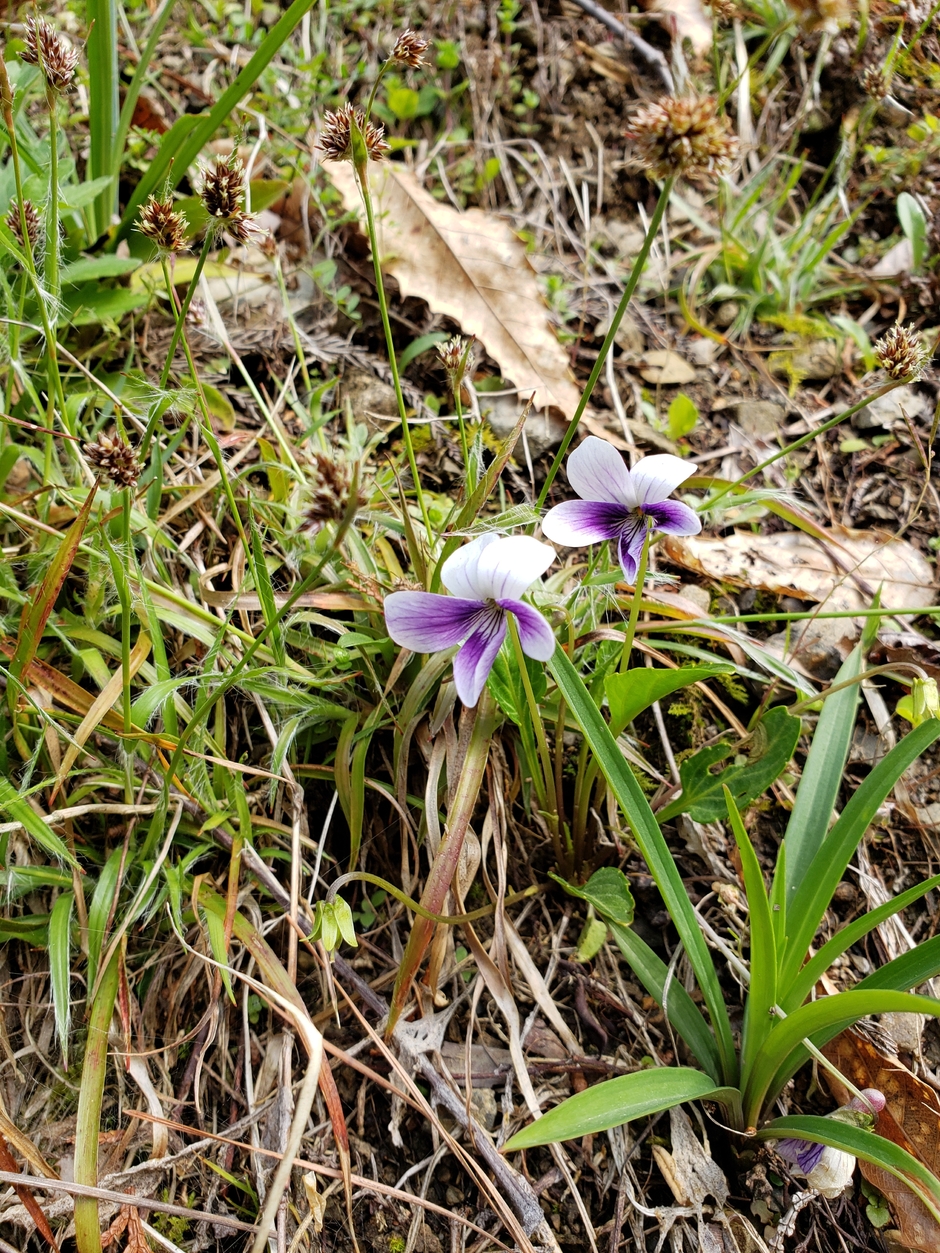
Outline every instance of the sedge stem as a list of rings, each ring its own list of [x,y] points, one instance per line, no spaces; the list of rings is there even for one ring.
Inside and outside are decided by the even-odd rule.
[[[557,800],[553,805],[552,799],[555,795],[555,782],[554,769],[545,734],[541,713],[535,698],[528,671],[515,618],[510,613],[507,617],[508,628],[538,748],[543,778],[539,781],[533,780],[541,803],[547,816],[558,863],[562,866],[563,852],[560,842]]]

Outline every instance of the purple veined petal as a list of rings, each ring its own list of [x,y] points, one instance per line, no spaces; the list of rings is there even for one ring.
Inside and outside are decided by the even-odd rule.
[[[555,650],[555,640],[553,632],[548,622],[536,609],[522,601],[506,598],[497,602],[501,608],[514,614],[517,621],[521,646],[524,653],[535,660],[545,662],[551,658]]]
[[[488,609],[485,617],[479,623],[477,628],[458,651],[453,664],[454,679],[458,695],[465,706],[474,707],[478,702],[482,691],[507,632],[506,613],[494,607]]]
[[[582,499],[564,502],[549,510],[542,522],[543,533],[554,542],[573,547],[600,542],[618,536],[629,517],[629,512],[624,505]]]
[[[566,464],[566,473],[571,487],[583,500],[622,505],[632,507],[638,504],[631,480],[631,475],[620,453],[608,442],[594,436],[587,436],[569,457]]]
[[[455,596],[471,599],[479,599],[484,598],[476,590],[478,580],[477,573],[479,564],[485,550],[500,540],[497,535],[490,533],[481,536],[460,548],[446,560],[441,568],[441,582]]]
[[[690,535],[697,534],[703,529],[700,515],[694,510],[680,501],[665,500],[656,504],[646,506],[643,512],[654,521],[655,529],[672,535]]]
[[[474,575],[476,596],[484,599],[519,598],[547,569],[555,559],[555,550],[530,536],[517,535],[500,539],[486,548],[481,555]]]
[[[642,458],[630,473],[635,504],[650,505],[665,501],[679,485],[696,472],[697,466],[670,454],[657,454]]]
[[[825,1146],[797,1138],[785,1138],[777,1144],[776,1151],[780,1157],[789,1162],[798,1166],[803,1173],[807,1174],[817,1166],[822,1158]]]
[[[639,561],[647,531],[645,519],[642,515],[637,514],[628,527],[623,530],[619,538],[618,555],[623,572],[628,582],[634,583],[637,577]]]
[[[405,591],[393,593],[385,598],[384,611],[389,635],[394,642],[416,652],[438,652],[460,642],[472,632],[480,617],[489,611],[484,602],[430,593]]]

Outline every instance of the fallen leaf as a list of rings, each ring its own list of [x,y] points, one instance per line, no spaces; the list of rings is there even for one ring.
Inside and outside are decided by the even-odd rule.
[[[678,354],[670,350],[654,350],[644,354],[640,372],[645,381],[656,384],[667,385],[680,385],[694,381],[696,377],[695,369]]]
[[[826,610],[843,611],[867,607],[879,585],[884,608],[926,607],[934,603],[933,570],[921,553],[906,541],[876,530],[861,531],[835,527],[821,532],[822,543],[801,532],[785,532],[772,535],[738,532],[719,538],[665,536],[662,541],[665,554],[678,565],[714,579],[825,604]]]
[[[940,1174],[940,1098],[935,1090],[920,1080],[896,1058],[887,1056],[866,1036],[852,1030],[843,1032],[823,1048],[824,1055],[858,1088],[875,1088],[886,1096],[886,1106],[878,1117],[875,1131],[905,1149],[936,1174]],[[898,1226],[901,1246],[924,1253],[940,1253],[940,1227],[922,1202],[892,1174],[867,1162],[859,1162],[863,1176],[886,1197]],[[848,1103],[853,1093],[825,1071],[827,1084],[839,1105]]]
[[[577,49],[585,58],[594,72],[624,86],[631,80],[631,69],[618,58],[612,45],[603,43],[593,46],[576,39],[575,44]]]
[[[434,199],[404,166],[388,162],[369,172],[383,268],[397,280],[402,296],[422,298],[433,311],[455,319],[465,334],[475,336],[524,398],[534,395],[535,408],[555,407],[568,419],[576,409],[580,394],[570,375],[567,355],[553,332],[534,270],[526,257],[525,248],[505,221],[476,208],[461,212]],[[361,203],[351,163],[333,162],[328,172],[347,209],[361,212]]]
[[[686,39],[690,41],[695,55],[699,56],[709,51],[712,45],[712,23],[704,13],[700,0],[652,0],[649,6],[650,11],[668,14],[667,24],[680,42]]]

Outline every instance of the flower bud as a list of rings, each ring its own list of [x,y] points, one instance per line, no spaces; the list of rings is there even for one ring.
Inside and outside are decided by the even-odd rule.
[[[932,678],[915,678],[912,683],[910,694],[897,701],[896,712],[910,722],[915,729],[932,718],[940,718],[940,697],[937,680]]]

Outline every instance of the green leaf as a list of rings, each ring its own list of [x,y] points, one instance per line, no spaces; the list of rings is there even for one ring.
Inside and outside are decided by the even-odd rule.
[[[97,282],[90,282],[77,288],[73,288],[64,293],[58,324],[75,328],[91,325],[117,323],[128,313],[147,304],[149,298],[146,292],[120,287],[105,287]]]
[[[728,1090],[716,1087],[712,1079],[701,1071],[685,1067],[663,1067],[627,1074],[595,1085],[569,1098],[511,1138],[503,1148],[508,1152],[576,1138],[606,1130],[692,1100],[710,1097],[721,1100]]]
[[[804,1039],[837,1027],[842,1029],[869,1015],[896,1012],[917,1013],[940,1017],[940,999],[880,989],[874,990],[854,988],[802,1006],[776,1024],[754,1061],[750,1074],[743,1075],[746,1125],[756,1125],[765,1103],[777,1095],[772,1082],[793,1058],[802,1058],[808,1055],[802,1043]]]
[[[594,918],[586,921],[579,938],[575,954],[575,960],[582,963],[590,963],[601,949],[606,941],[608,933],[608,926],[602,919]]]
[[[666,1015],[671,1025],[687,1046],[694,1057],[716,1082],[720,1082],[721,1062],[713,1033],[701,1011],[684,987],[666,964],[632,929],[609,923],[612,936],[639,980]]]
[[[897,205],[898,220],[905,235],[911,245],[913,262],[912,273],[918,273],[922,267],[927,255],[927,219],[919,202],[907,192],[903,192],[898,196]]]
[[[702,749],[680,764],[682,794],[658,814],[661,823],[687,811],[698,822],[714,822],[726,817],[724,787],[728,787],[738,808],[745,808],[780,776],[793,754],[801,731],[800,719],[791,716],[783,706],[777,706],[767,712],[753,733],[748,761],[731,765],[716,775],[711,772],[711,767],[726,759],[733,750],[729,744],[712,745]]]
[[[88,987],[94,987],[97,977],[99,960],[105,937],[105,927],[112,912],[122,864],[125,854],[124,849],[120,845],[112,851],[99,875],[88,911],[87,933],[88,941],[87,975],[86,982]]]
[[[498,653],[488,680],[488,685],[502,712],[518,726],[531,723],[523,685],[515,656],[509,650],[503,649]],[[547,687],[544,665],[526,657],[526,668],[536,702],[541,703],[544,698]]]
[[[229,967],[229,958],[225,938],[225,920],[210,910],[205,910],[203,915],[205,920],[213,958],[216,963],[230,1001],[234,1004],[235,999]]]
[[[694,430],[699,418],[699,411],[694,401],[684,393],[679,393],[671,403],[668,410],[668,425],[667,432],[670,439],[676,441],[689,434]]]
[[[401,121],[412,120],[417,114],[420,101],[419,93],[415,90],[406,86],[390,86],[387,93],[387,106],[397,119]]]
[[[742,1070],[745,1074],[773,1027],[772,1011],[776,1003],[777,962],[776,957],[775,928],[763,875],[756,854],[729,789],[724,788],[727,810],[741,860],[742,875],[747,896],[750,925],[750,985],[746,1000],[741,1054]]]
[[[89,205],[111,185],[112,180],[108,175],[85,180],[79,184],[67,184],[59,188],[59,203],[61,208],[67,211],[83,209]]]
[[[117,49],[118,8],[116,0],[87,0],[88,34],[86,48],[89,77],[89,131],[90,143],[88,171],[90,180],[106,179],[104,186],[96,197],[92,217],[92,242],[107,230],[113,213],[117,208],[117,186],[114,147],[117,138],[120,112],[119,93],[120,82]]]
[[[880,806],[903,773],[940,735],[940,721],[932,719],[905,736],[876,766],[854,793],[810,865],[797,897],[792,899],[787,911],[788,940],[780,963],[780,994],[786,996],[801,967],[825,912],[852,856]]]
[[[940,885],[940,874],[911,888],[875,909],[868,912],[839,930],[801,969],[786,997],[781,1000],[782,1008],[789,1013],[806,999],[815,985],[837,957],[887,919],[895,915]],[[894,976],[906,977],[898,970],[888,974],[884,983],[879,980],[881,976],[895,966],[895,962],[891,962],[869,976],[880,982],[868,984],[866,979],[860,985],[894,988],[898,990],[908,990],[933,977],[933,973],[898,984]],[[927,945],[922,945],[894,960],[911,959],[909,964],[914,976],[921,969],[924,961],[921,951]],[[928,955],[926,961],[931,962],[940,959],[939,950],[936,957]]]
[[[814,1116],[788,1116],[773,1120],[757,1132],[757,1139],[762,1140],[794,1137],[831,1146],[872,1164],[880,1166],[912,1188],[927,1205],[936,1221],[940,1222],[940,1180],[920,1161],[901,1147],[869,1130],[857,1127],[829,1118]]]
[[[445,332],[432,332],[415,339],[405,348],[399,357],[398,362],[399,369],[403,371],[411,362],[437,344],[448,340],[450,336]]]
[[[854,728],[859,697],[859,684],[854,683],[824,699],[810,750],[804,765],[795,803],[787,827],[786,898],[789,905],[826,836],[842,782]],[[857,646],[843,664],[833,682],[835,686],[857,678],[863,666],[863,652]]]
[[[71,924],[75,893],[68,891],[60,894],[54,904],[49,918],[48,945],[51,990],[57,1033],[62,1051],[64,1069],[68,1070],[68,1047],[71,1011],[70,992],[70,976]]]
[[[561,646],[557,645],[548,666],[571,714],[579,725],[633,832],[635,839],[676,927],[708,1009],[716,1036],[722,1075],[730,1083],[737,1078],[737,1061],[724,994],[685,885],[647,800],[577,671]]]
[[[567,882],[552,872],[549,876],[563,886],[569,894],[589,903],[604,919],[628,926],[632,924],[635,906],[626,875],[617,867],[605,867],[595,871],[583,888]]]
[[[32,838],[50,855],[70,865],[77,867],[77,863],[66,845],[36,813],[28,802],[20,796],[6,778],[0,777],[0,810],[4,811],[11,820],[20,822]]]
[[[735,673],[731,664],[718,663],[713,665],[696,665],[670,669],[635,667],[624,672],[608,675],[605,681],[605,690],[610,711],[611,732],[618,736],[636,716],[655,702],[686,686],[723,674]]]
[[[78,285],[87,281],[119,276],[131,272],[140,266],[141,262],[139,258],[131,257],[125,258],[106,254],[101,256],[91,257],[83,257],[63,268],[61,278],[63,285]]]
[[[919,944],[912,950],[897,957],[869,975],[858,984],[857,988],[906,990],[920,985],[940,974],[940,936],[936,936]]]

